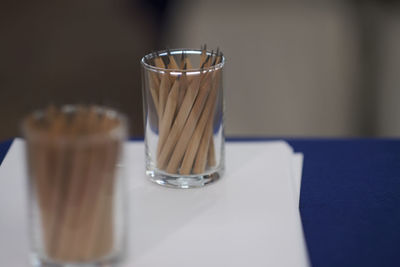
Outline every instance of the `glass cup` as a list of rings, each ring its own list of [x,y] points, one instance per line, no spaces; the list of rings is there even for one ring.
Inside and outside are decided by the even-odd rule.
[[[36,266],[102,266],[116,262],[121,259],[125,245],[125,191],[124,180],[120,173],[118,166],[123,146],[123,142],[127,137],[127,131],[126,120],[124,116],[111,109],[96,106],[87,107],[79,106],[65,106],[61,108],[50,107],[46,110],[38,111],[27,116],[22,123],[22,129],[25,137],[27,150],[30,232],[32,264]]]
[[[201,187],[220,178],[224,170],[224,134],[222,73],[225,61],[222,53],[203,50],[185,49],[176,49],[157,52],[146,55],[141,59],[145,135],[146,173],[151,180],[161,185],[179,188]]]

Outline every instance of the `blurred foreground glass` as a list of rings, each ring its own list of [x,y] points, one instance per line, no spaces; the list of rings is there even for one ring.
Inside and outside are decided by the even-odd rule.
[[[150,54],[142,58],[142,84],[144,100],[144,118],[146,161],[146,173],[152,181],[162,185],[181,188],[201,187],[218,179],[224,172],[224,134],[222,73],[225,61],[221,53],[214,53],[209,51],[184,49],[180,50],[162,51]]]
[[[32,265],[37,266],[101,266],[119,261],[122,256],[125,245],[125,191],[124,180],[118,167],[123,143],[127,136],[127,129],[125,117],[113,110],[99,107],[64,106],[60,109],[51,107],[46,110],[33,113],[24,119],[22,127],[26,141],[29,184],[29,203],[30,233],[32,252]]]

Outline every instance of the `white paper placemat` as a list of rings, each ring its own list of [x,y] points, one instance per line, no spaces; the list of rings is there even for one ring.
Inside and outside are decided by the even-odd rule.
[[[302,155],[294,155],[290,147],[284,142],[230,143],[226,144],[226,174],[219,182],[200,189],[180,190],[161,187],[148,181],[144,174],[144,147],[142,142],[131,142],[126,144],[125,168],[128,180],[129,208],[129,225],[127,257],[123,266],[255,266],[308,266],[308,261],[298,208],[298,203],[301,177]],[[28,247],[27,243],[25,169],[23,162],[23,142],[16,138],[0,169],[0,264],[6,266],[28,266]]]

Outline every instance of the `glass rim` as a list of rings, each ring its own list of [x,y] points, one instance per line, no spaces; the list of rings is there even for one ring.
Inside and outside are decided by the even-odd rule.
[[[59,107],[60,111],[64,113],[75,112],[80,107],[91,107],[95,109],[96,113],[102,113],[110,118],[114,118],[119,121],[118,125],[107,131],[101,132],[81,134],[71,136],[66,134],[61,133],[56,135],[51,135],[48,131],[44,131],[39,129],[35,129],[29,125],[29,117],[33,115],[36,120],[45,115],[46,109],[38,109],[31,112],[23,118],[20,127],[24,139],[35,140],[41,140],[45,142],[49,140],[68,143],[80,143],[85,142],[89,143],[102,141],[107,139],[122,140],[126,139],[128,136],[128,121],[126,116],[115,109],[109,107],[97,105],[89,105],[69,104],[67,105],[63,105]]]
[[[223,68],[225,62],[225,58],[222,53],[222,58],[221,62],[215,65],[207,67],[200,68],[186,69],[187,70],[179,69],[171,69],[161,68],[150,64],[146,62],[146,61],[155,57],[155,55],[160,56],[165,56],[169,53],[173,55],[189,54],[194,55],[201,55],[203,50],[201,49],[181,48],[176,49],[166,49],[155,52],[150,53],[144,56],[141,60],[141,64],[145,69],[158,72],[169,72],[173,75],[178,75],[181,73],[189,73],[198,74],[202,72],[205,72],[217,70]],[[216,55],[216,51],[212,51],[206,50],[206,55]]]

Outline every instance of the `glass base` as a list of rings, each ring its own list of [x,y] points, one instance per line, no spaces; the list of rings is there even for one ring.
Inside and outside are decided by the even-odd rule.
[[[61,262],[55,261],[48,259],[44,259],[35,254],[31,254],[31,262],[32,266],[37,267],[107,267],[118,266],[121,261],[120,262],[120,257],[108,257],[104,259],[95,261],[87,262]]]
[[[199,175],[189,175],[185,176],[179,175],[174,175],[155,170],[146,170],[146,174],[151,181],[163,186],[174,188],[180,188],[184,189],[193,188],[198,188],[214,182],[218,180],[222,175],[222,171],[214,171],[210,173],[207,173]]]

